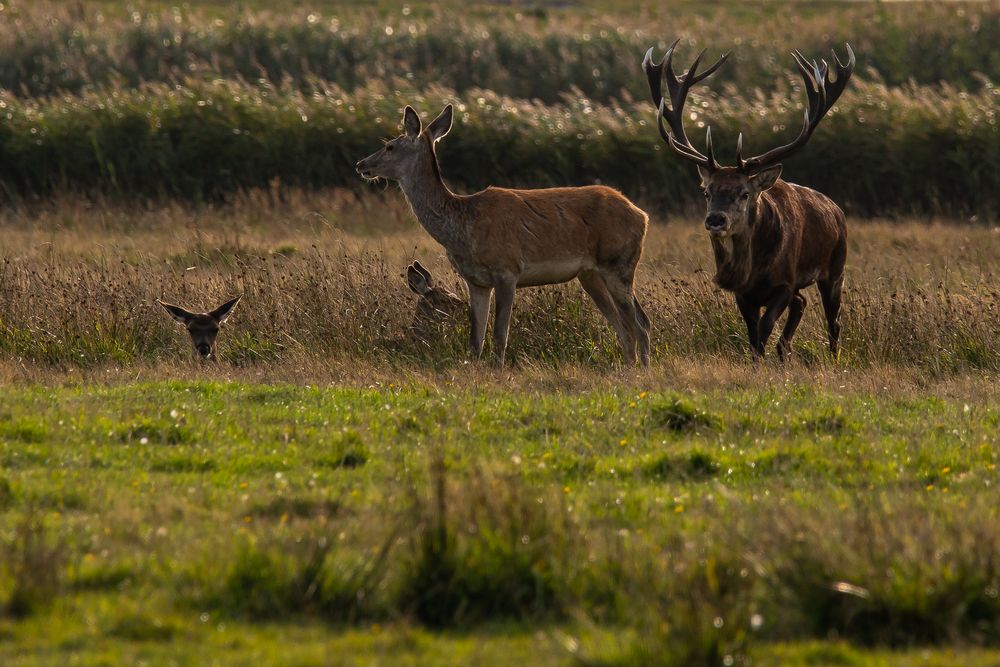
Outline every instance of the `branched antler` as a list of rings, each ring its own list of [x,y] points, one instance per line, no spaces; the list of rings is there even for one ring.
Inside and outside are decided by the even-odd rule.
[[[697,70],[705,51],[700,53],[690,68],[682,76],[675,75],[672,68],[672,60],[678,39],[670,45],[661,63],[653,65],[651,48],[647,51],[643,62],[653,103],[658,107],[657,124],[662,138],[681,156],[711,171],[718,169],[719,165],[714,155],[710,127],[706,132],[706,155],[697,150],[686,136],[683,125],[683,109],[691,86],[703,80],[716,71],[731,55],[727,52],[714,64],[699,74]],[[822,119],[839,98],[852,74],[856,63],[855,54],[847,43],[848,58],[846,63],[841,62],[834,50],[833,57],[836,64],[835,79],[830,79],[830,67],[825,60],[808,62],[799,50],[792,53],[803,80],[808,99],[808,108],[805,113],[803,128],[793,141],[755,157],[743,159],[743,134],[738,137],[736,155],[738,167],[745,171],[757,171],[778,163],[805,145]],[[662,94],[662,81],[665,77],[670,98],[669,109]],[[669,130],[663,125],[666,118]]]
[[[676,76],[672,68],[672,60],[679,38],[671,44],[660,63],[654,65],[652,61],[653,47],[648,50],[643,61],[643,66],[646,73],[653,103],[658,106],[657,125],[662,138],[681,156],[712,171],[719,167],[713,153],[710,128],[706,137],[708,156],[704,155],[693,146],[687,137],[683,125],[683,109],[691,86],[705,79],[717,70],[729,57],[729,53],[725,54],[715,63],[699,74],[698,67],[705,52],[701,52],[690,67],[684,74]],[[666,79],[670,100],[670,108],[666,108],[666,102],[662,94],[662,80]],[[664,117],[670,127],[669,131],[664,126]]]
[[[839,98],[852,74],[856,63],[855,55],[849,44],[846,44],[848,59],[846,64],[841,62],[835,51],[831,52],[836,65],[836,80],[830,79],[830,68],[826,60],[808,62],[798,50],[792,53],[803,80],[808,99],[808,108],[804,114],[804,124],[798,136],[790,143],[773,149],[761,155],[744,160],[742,156],[742,135],[738,143],[737,160],[740,168],[746,170],[759,170],[778,163],[805,145],[824,116]]]

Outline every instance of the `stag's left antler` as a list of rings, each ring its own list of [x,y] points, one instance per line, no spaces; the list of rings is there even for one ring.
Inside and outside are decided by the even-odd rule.
[[[690,87],[711,75],[727,60],[730,54],[726,53],[714,64],[699,74],[697,70],[705,51],[701,52],[690,67],[684,74],[676,76],[672,68],[672,58],[679,39],[671,44],[660,63],[654,65],[652,61],[653,47],[646,52],[643,62],[653,103],[658,106],[657,124],[661,136],[679,155],[712,171],[719,168],[712,149],[710,129],[707,134],[707,156],[696,149],[687,137],[683,125],[683,109]],[[667,109],[662,93],[662,78],[666,78],[670,100],[670,108]],[[663,121],[665,117],[670,127],[669,132],[664,126]]]
[[[737,163],[742,170],[759,170],[778,163],[802,147],[809,139],[824,116],[839,98],[852,74],[856,63],[855,54],[847,43],[848,60],[846,64],[841,62],[835,51],[831,52],[836,65],[836,80],[829,79],[829,66],[825,60],[808,62],[798,50],[792,53],[802,77],[808,98],[808,108],[804,115],[804,124],[798,136],[790,143],[773,149],[761,155],[744,160],[742,156],[742,135],[738,138],[737,153]]]

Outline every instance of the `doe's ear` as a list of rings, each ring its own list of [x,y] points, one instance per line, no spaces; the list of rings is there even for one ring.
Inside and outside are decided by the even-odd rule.
[[[233,310],[242,297],[242,294],[219,306],[208,314],[220,324],[220,325],[226,322]]]
[[[407,137],[412,139],[417,137],[420,133],[422,128],[422,124],[418,115],[412,107],[408,105],[404,108],[403,122],[404,130]]]
[[[431,288],[429,277],[425,270],[421,271],[422,267],[416,262],[407,267],[407,280],[409,288],[418,295],[422,296],[429,292]]]
[[[436,142],[448,134],[452,126],[453,120],[453,105],[447,104],[438,117],[427,126],[427,132],[432,142]]]
[[[759,193],[770,189],[776,182],[780,176],[782,171],[782,165],[779,164],[752,175],[749,179],[749,183],[754,190]]]
[[[157,299],[157,301],[170,315],[174,320],[181,324],[186,326],[189,321],[193,318],[195,314],[181,307],[167,303]]]

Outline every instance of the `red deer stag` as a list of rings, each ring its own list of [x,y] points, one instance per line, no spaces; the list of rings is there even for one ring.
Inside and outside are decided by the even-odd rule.
[[[709,127],[706,140],[707,156],[698,151],[687,138],[683,126],[684,105],[691,85],[707,77],[727,59],[728,53],[700,75],[697,70],[703,51],[684,75],[676,76],[671,65],[677,41],[673,43],[659,64],[652,63],[652,47],[646,54],[643,64],[654,104],[658,106],[657,124],[663,140],[682,157],[697,164],[707,204],[705,226],[710,235],[717,269],[714,282],[733,293],[746,325],[754,359],[760,359],[777,320],[787,308],[789,314],[776,349],[781,360],[790,352],[790,344],[807,302],[800,290],[816,282],[821,297],[829,331],[829,347],[834,356],[838,355],[839,315],[847,249],[845,213],[830,199],[817,191],[781,180],[782,160],[805,145],[826,113],[840,97],[855,67],[855,55],[847,44],[848,63],[841,63],[835,52],[836,76],[831,80],[828,63],[809,62],[797,51],[793,53],[809,101],[802,129],[793,141],[753,158],[742,158],[742,133],[737,142],[737,167],[721,167],[715,159]],[[661,93],[663,78],[667,82],[670,108]]]
[[[217,360],[216,347],[216,340],[221,327],[227,320],[235,307],[242,297],[242,295],[230,300],[207,313],[193,313],[181,307],[157,300],[176,322],[184,326],[191,338],[195,354],[202,360]]]
[[[495,292],[494,351],[497,367],[504,363],[512,307],[516,288],[562,283],[577,279],[615,330],[627,362],[635,363],[637,344],[640,362],[649,365],[649,323],[634,293],[634,274],[641,255],[649,217],[620,193],[608,187],[594,186],[523,190],[491,187],[471,195],[455,195],[442,181],[434,145],[450,131],[453,116],[452,105],[447,105],[439,116],[424,129],[416,112],[407,105],[403,118],[404,134],[385,143],[382,149],[356,163],[357,172],[367,179],[384,178],[398,181],[420,224],[446,249],[449,260],[469,286],[471,330],[470,345],[473,356],[481,357],[491,296]]]

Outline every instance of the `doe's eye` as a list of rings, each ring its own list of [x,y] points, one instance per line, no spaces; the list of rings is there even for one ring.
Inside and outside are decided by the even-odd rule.
[[[708,199],[710,198],[710,194],[708,190],[705,190],[704,189],[703,194],[706,199]]]

